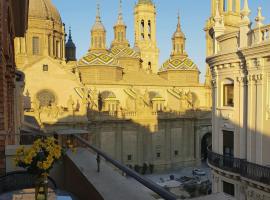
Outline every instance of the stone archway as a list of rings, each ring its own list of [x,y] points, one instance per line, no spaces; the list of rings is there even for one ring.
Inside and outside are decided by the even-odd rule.
[[[207,132],[209,133],[204,134],[202,138],[201,139],[201,150],[200,148],[201,154],[201,159],[202,161],[206,161],[207,157],[207,149],[212,143],[212,136],[211,132]]]
[[[196,132],[197,133],[196,136],[196,155],[197,165],[201,165],[204,160],[205,162],[207,155],[207,148],[212,142],[212,128],[211,124],[209,124],[205,125],[199,126]]]

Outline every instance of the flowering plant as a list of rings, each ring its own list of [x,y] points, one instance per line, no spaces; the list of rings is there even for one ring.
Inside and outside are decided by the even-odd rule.
[[[46,137],[48,138],[37,139],[34,143],[31,148],[27,149],[24,147],[17,149],[15,160],[15,165],[24,168],[29,172],[33,174],[40,175],[49,174],[49,172],[52,168],[55,162],[59,160],[63,155],[65,151],[57,142],[54,137]]]

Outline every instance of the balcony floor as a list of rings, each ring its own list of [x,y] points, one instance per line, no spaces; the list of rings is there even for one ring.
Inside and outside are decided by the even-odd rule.
[[[101,171],[99,174],[97,171],[97,167],[96,156],[87,149],[79,148],[75,154],[70,152],[68,156],[76,166],[88,180],[95,188],[98,192],[104,199],[117,200],[125,200],[127,199],[132,200],[136,200],[140,199],[145,200],[155,200],[151,195],[151,191],[133,179],[122,176],[118,171],[104,161],[102,159],[100,167]]]

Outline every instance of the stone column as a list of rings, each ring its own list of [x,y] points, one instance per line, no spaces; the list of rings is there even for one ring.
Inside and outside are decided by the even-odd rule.
[[[255,125],[256,129],[256,163],[260,165],[263,165],[262,156],[262,151],[263,145],[262,147],[263,131],[263,120],[264,122],[263,115],[264,111],[263,104],[263,91],[262,76],[260,73],[256,78],[256,97],[255,95],[256,101],[256,121]]]
[[[254,156],[255,157],[254,153],[256,148],[255,144],[255,140],[256,141],[254,136],[255,134],[254,128],[255,114],[255,107],[256,103],[255,99],[256,89],[254,85],[254,82],[252,78],[252,75],[249,75],[248,84],[248,113],[251,113],[246,116],[248,117],[247,124],[248,129],[247,132],[247,160],[250,162],[255,162]]]
[[[243,159],[246,159],[247,157],[247,130],[246,126],[247,106],[247,95],[246,91],[247,87],[246,79],[243,75],[242,77],[239,77],[237,81],[239,89],[239,98],[237,99],[240,99],[239,106],[239,129],[240,142],[239,149],[239,157]]]

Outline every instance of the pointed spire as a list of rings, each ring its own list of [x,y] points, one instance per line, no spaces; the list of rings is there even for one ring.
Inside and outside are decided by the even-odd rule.
[[[263,22],[265,18],[265,17],[262,16],[262,8],[260,7],[258,7],[258,13],[256,18],[255,19],[257,28],[258,27],[260,27],[264,25]]]
[[[221,17],[219,9],[219,0],[216,0],[216,10],[215,17],[214,18],[215,22],[220,21]]]
[[[71,40],[72,42],[72,40],[71,27],[69,27],[69,40]]]
[[[180,17],[180,12],[178,10],[178,18],[177,31],[181,31]]]
[[[224,25],[223,17],[220,13],[219,8],[219,1],[221,0],[216,0],[216,13],[214,18],[215,26],[218,27],[223,27]]]
[[[124,25],[123,17],[122,10],[122,0],[119,0],[119,9],[118,16],[117,25]]]
[[[185,37],[184,34],[181,29],[180,16],[180,14],[178,10],[177,19],[178,19],[177,28],[173,36],[174,37]]]
[[[101,22],[100,11],[100,7],[99,3],[97,3],[97,7],[96,16],[96,22]]]
[[[244,6],[242,12],[241,10],[242,19],[243,21],[247,21],[250,22],[249,16],[251,12],[249,8],[248,0],[244,0]]]
[[[100,15],[100,5],[98,2],[97,4],[96,19],[94,24],[92,28],[92,31],[97,30],[101,30],[105,31],[105,28],[102,23]]]

